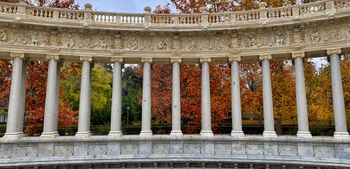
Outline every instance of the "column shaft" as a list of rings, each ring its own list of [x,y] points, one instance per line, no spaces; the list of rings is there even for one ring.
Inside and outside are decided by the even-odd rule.
[[[311,137],[309,130],[308,116],[307,109],[307,104],[305,88],[305,83],[304,70],[303,61],[302,57],[296,57],[295,59],[295,63],[296,93],[296,101],[297,111],[298,129],[297,136],[300,137]]]
[[[267,59],[263,59],[262,63],[263,75],[263,102],[264,122],[264,134],[263,132],[264,137],[275,137],[277,136],[274,128],[274,123],[273,104],[272,95],[271,78],[270,65],[270,61]]]
[[[334,115],[335,125],[335,130],[334,137],[346,137],[349,135],[347,129],[344,100],[341,73],[340,63],[339,59],[339,55],[337,53],[333,53],[330,55],[331,69],[332,90],[333,104]]]
[[[23,61],[22,68],[21,85],[21,103],[18,120],[17,126],[18,132],[20,135],[24,135],[23,130],[23,126],[25,113],[25,109],[26,91],[26,61]]]
[[[90,62],[87,60],[83,60],[82,68],[81,83],[80,97],[79,110],[79,118],[78,131],[75,136],[82,137],[87,137],[91,135],[90,130],[90,124],[91,104],[91,87]]]
[[[143,67],[143,86],[142,93],[143,91],[142,100],[142,127],[140,135],[143,136],[150,136],[152,135],[151,124],[151,82],[151,66],[150,62],[144,62]]]
[[[178,62],[174,62],[173,65],[172,80],[172,128],[171,135],[182,135],[181,126],[181,96],[180,91],[181,93],[180,86],[180,65]]]
[[[233,60],[231,63],[231,98],[232,118],[232,130],[231,135],[234,136],[244,136],[244,134],[242,130],[242,120],[241,109],[240,82],[239,68],[239,64],[237,60]]]
[[[57,77],[58,71],[58,64],[56,59],[54,58],[50,58],[49,60],[48,67],[47,86],[45,104],[45,105],[44,126],[42,135],[40,136],[47,137],[54,137],[58,136],[57,127],[58,106],[58,101],[57,97],[58,93],[57,91],[58,87]]]
[[[201,86],[201,123],[202,127],[201,132],[200,134],[203,136],[213,136],[213,134],[211,128],[211,115],[210,88],[209,66],[209,62],[205,61],[203,62],[202,63],[202,67]]]
[[[122,106],[122,88],[121,84],[122,80],[122,65],[120,62],[116,62],[114,63],[113,82],[112,101],[111,114],[111,129],[109,135],[112,136],[121,136],[122,134],[121,128]]]
[[[20,115],[21,115],[20,111],[24,110],[23,105],[22,95],[23,87],[22,85],[23,81],[22,76],[23,78],[23,58],[18,57],[14,57],[13,62],[13,68],[11,82],[10,96],[9,100],[8,117],[6,131],[4,138],[18,138],[21,134],[18,123],[19,123]]]

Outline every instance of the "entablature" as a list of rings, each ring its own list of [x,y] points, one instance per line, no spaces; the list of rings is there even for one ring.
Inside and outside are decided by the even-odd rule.
[[[206,13],[189,15],[182,14],[158,15],[149,13],[139,14],[120,14],[97,12],[89,10],[66,10],[37,7],[31,7],[19,4],[0,3],[4,9],[0,14],[0,56],[7,57],[13,52],[24,53],[32,59],[42,59],[53,53],[60,56],[63,60],[78,61],[81,56],[92,56],[94,61],[110,63],[112,57],[123,58],[124,63],[141,63],[141,57],[153,58],[154,63],[171,63],[171,58],[181,58],[183,63],[198,63],[202,57],[210,57],[213,63],[227,63],[232,55],[240,55],[243,61],[258,60],[260,55],[272,54],[273,59],[291,59],[292,53],[296,51],[304,51],[307,57],[327,56],[327,49],[342,49],[343,53],[349,53],[350,47],[350,9],[348,0],[327,0],[308,4],[276,8],[267,8],[251,11],[213,14]],[[207,27],[203,30],[203,15],[207,15],[208,19]],[[198,24],[192,24],[193,20],[190,16],[201,17]],[[234,14],[235,18],[222,23],[223,16],[232,17]],[[186,23],[180,23],[182,17],[187,17]],[[238,13],[242,18],[237,20]],[[144,18],[151,15],[150,20]],[[132,17],[141,17],[141,19],[136,19]]]

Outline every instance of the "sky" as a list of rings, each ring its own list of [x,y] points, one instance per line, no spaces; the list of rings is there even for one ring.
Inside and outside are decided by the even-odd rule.
[[[170,0],[75,0],[81,5],[79,6],[83,7],[85,3],[90,3],[93,5],[93,9],[98,11],[113,12],[118,12],[137,13],[143,13],[144,11],[144,7],[147,6],[151,7],[153,9],[158,5],[164,5],[170,2]],[[316,63],[316,65],[319,69],[323,64],[327,64],[326,60],[322,58],[316,58],[312,60]]]
[[[164,5],[170,2],[170,0],[75,0],[81,5],[79,6],[83,7],[85,3],[90,3],[93,5],[93,9],[98,10],[96,11],[115,12],[126,12],[139,13],[143,13],[144,11],[144,7],[147,6],[151,7],[153,9],[158,5]]]

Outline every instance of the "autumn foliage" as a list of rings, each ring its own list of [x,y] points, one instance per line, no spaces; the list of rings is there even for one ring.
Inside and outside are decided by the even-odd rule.
[[[43,129],[44,112],[45,108],[46,85],[48,65],[48,63],[44,61],[32,60],[28,60],[26,64],[26,88],[25,123],[24,121],[25,132],[30,135],[36,135],[41,133]],[[0,97],[0,106],[7,107],[9,97],[11,81],[12,62],[9,60],[0,60],[0,69],[1,67],[0,76],[0,90],[1,88]],[[62,99],[62,96],[60,96],[59,103],[59,115],[58,126],[63,129],[64,129],[77,124],[76,118],[77,112],[73,111],[70,107],[69,103]],[[50,1],[46,0],[37,0],[33,1],[26,1],[29,5],[45,6],[61,8],[69,8],[73,9],[78,7],[74,0],[54,0]],[[20,1],[12,0],[0,0],[0,1],[4,2],[8,2],[15,3]],[[60,79],[64,79],[65,74],[61,74]],[[62,87],[60,90],[62,91]]]

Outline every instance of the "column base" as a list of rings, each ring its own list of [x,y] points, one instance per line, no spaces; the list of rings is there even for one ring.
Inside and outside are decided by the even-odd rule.
[[[120,137],[124,134],[120,131],[110,131],[108,135],[108,136],[115,137]]]
[[[46,138],[51,139],[58,137],[59,135],[57,131],[53,131],[55,132],[43,132],[40,137],[42,138]]]
[[[310,132],[308,131],[298,131],[297,133],[297,137],[302,138],[312,138],[312,136]]]
[[[232,131],[231,134],[232,137],[244,137],[245,135],[243,131]]]
[[[183,134],[181,130],[172,130],[170,134],[172,136],[183,136]]]
[[[87,131],[83,132],[77,132],[75,136],[77,138],[86,138],[91,136],[91,132],[90,131]]]
[[[18,139],[25,136],[24,133],[20,132],[21,133],[5,133],[3,137],[1,138],[6,139],[14,139],[12,140]]]
[[[145,131],[141,131],[140,134],[141,137],[149,137],[153,135],[152,131],[151,130],[147,130]]]
[[[338,139],[345,138],[350,138],[349,135],[349,133],[347,132],[334,132],[334,138]]]
[[[264,137],[278,137],[275,131],[264,131],[263,134]]]
[[[213,137],[214,135],[212,131],[210,130],[202,130],[200,133],[201,136],[209,137]]]

